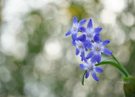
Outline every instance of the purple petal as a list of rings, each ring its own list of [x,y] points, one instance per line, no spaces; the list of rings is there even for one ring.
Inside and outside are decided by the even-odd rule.
[[[81,57],[81,61],[85,60],[85,55],[84,51],[80,53],[82,54],[80,55]]]
[[[77,34],[72,34],[72,40],[75,41],[77,36]]]
[[[92,28],[93,27],[92,20],[91,18],[88,23],[87,28]]]
[[[104,48],[104,49],[103,53],[107,55],[112,55],[112,50],[111,52],[108,48]]]
[[[83,61],[86,63],[87,63],[87,59],[85,57]]]
[[[84,64],[80,64],[80,69],[82,70],[86,70],[87,68]]]
[[[94,55],[91,59],[91,60],[94,64],[96,62],[100,63],[101,59],[101,55],[99,54]]]
[[[71,31],[69,31],[64,35],[67,36],[71,34]]]
[[[81,25],[83,25],[86,21],[86,19],[82,19],[79,23]]]
[[[100,67],[95,67],[95,71],[99,73],[102,73],[103,71],[104,70]]]
[[[76,44],[75,40],[72,40],[72,45],[75,46]]]
[[[94,37],[94,41],[96,42],[100,42],[101,41],[100,34],[96,34]]]
[[[76,49],[76,55],[80,54],[79,53],[79,49],[77,47]]]
[[[84,35],[80,35],[77,39],[77,40],[84,41],[86,40],[86,36],[83,34]]]
[[[79,31],[82,32],[86,32],[86,29],[83,27],[79,27]]]
[[[95,32],[96,34],[100,34],[100,33],[102,29],[101,27],[97,27],[96,29],[95,27]]]
[[[86,60],[87,59],[91,58],[94,54],[94,52],[92,51],[86,56]]]
[[[88,78],[90,74],[91,73],[87,71],[85,75],[85,78]]]
[[[85,48],[91,48],[92,46],[91,42],[88,40],[87,39],[84,43]]]
[[[102,44],[105,46],[110,43],[110,40],[105,40],[105,42],[104,40]]]
[[[78,23],[78,19],[75,15],[73,18],[73,24],[77,24]]]
[[[91,74],[94,80],[99,81],[99,79],[94,71],[92,72],[91,73]]]

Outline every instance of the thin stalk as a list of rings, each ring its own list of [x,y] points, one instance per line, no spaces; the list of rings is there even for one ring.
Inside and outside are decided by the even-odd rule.
[[[123,68],[122,69],[120,65],[112,61],[103,61],[98,64],[96,64],[96,66],[103,65],[111,65],[117,68],[121,73],[124,77],[128,77],[127,71],[126,73],[125,70]]]
[[[112,53],[112,57],[119,65],[120,63],[114,55]]]
[[[125,72],[127,78],[129,75],[130,75],[124,66],[124,65],[121,64],[113,54],[112,56],[113,58],[117,63],[121,69]]]
[[[84,81],[85,75],[87,72],[88,71],[85,71],[82,78],[82,85],[84,85]]]

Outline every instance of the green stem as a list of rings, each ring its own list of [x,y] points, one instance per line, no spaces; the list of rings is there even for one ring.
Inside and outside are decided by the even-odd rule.
[[[109,64],[117,68],[121,73],[124,77],[129,77],[129,73],[128,72],[122,64],[120,64],[120,63],[113,54],[112,56],[115,61],[116,62],[112,61],[103,61],[98,64],[96,64],[96,66],[101,65],[105,65]]]
[[[129,75],[129,74],[125,67],[123,66],[125,65],[120,64],[120,63],[114,55],[112,55],[113,58],[117,63],[121,69],[123,71],[124,71],[126,77],[130,76]]]
[[[82,78],[82,85],[84,85],[84,81],[85,75],[87,72],[88,71],[85,71]]]
[[[120,63],[114,55],[112,54],[113,59],[119,64],[120,64]]]
[[[104,61],[98,64],[96,64],[96,66],[103,65],[108,65],[108,64],[113,66],[117,68],[121,73],[124,77],[128,77],[129,76],[127,72],[122,68],[121,67],[121,66],[116,63],[112,61]]]

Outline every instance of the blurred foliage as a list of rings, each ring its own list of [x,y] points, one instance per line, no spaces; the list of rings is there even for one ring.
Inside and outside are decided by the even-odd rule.
[[[46,24],[47,24],[44,18],[41,14],[40,11],[36,10],[37,11],[33,11],[28,14],[25,19],[26,19],[24,22],[24,26],[25,24],[24,28],[27,32],[26,33],[28,36],[28,44],[27,42],[28,46],[28,52],[26,56],[22,62],[21,64],[27,65],[30,64],[28,65],[32,64],[30,65],[34,64],[32,60],[33,60],[34,56],[35,56],[40,53],[43,49],[45,38],[46,40],[48,36],[48,33],[46,29]],[[32,27],[31,23],[35,23],[35,27],[34,28],[30,28]],[[32,33],[31,30],[31,29],[33,29]],[[30,19],[27,19],[28,18]],[[31,33],[33,34],[30,34]]]
[[[131,45],[132,45],[131,49],[131,53],[130,58],[126,66],[127,70],[129,71],[131,75],[135,76],[135,59],[134,61],[135,57],[135,42],[133,41],[131,41]]]
[[[128,77],[130,78],[126,78],[124,82],[124,88],[125,96],[128,97],[135,97],[135,78],[133,77]]]
[[[88,15],[84,7],[85,6],[83,6],[79,3],[72,2],[69,7],[68,10],[71,15],[71,17],[76,16],[80,19],[78,20],[88,17]]]
[[[134,4],[134,0],[130,0],[128,1],[127,2],[127,7],[123,12],[123,13],[119,15],[117,20],[118,20],[119,25],[121,28],[122,29],[126,32],[127,33],[125,33],[127,37],[125,38],[128,39],[129,38],[130,32],[133,33],[135,33],[130,31],[133,31],[131,30],[135,27],[135,23],[131,26],[127,26],[123,23],[121,19],[123,14],[127,15],[128,16],[128,14],[132,14],[135,15],[135,11],[134,8],[135,8]],[[127,63],[126,64],[128,65],[125,66],[130,73],[131,75],[135,76],[135,70],[134,72],[135,66],[135,59],[134,61],[135,57],[135,41],[133,40],[129,40],[128,42],[130,43],[127,43],[131,45],[130,49],[130,53],[131,53],[129,57],[130,57]],[[128,17],[126,18],[128,19]]]
[[[1,26],[2,18],[2,0],[0,0],[0,24]]]

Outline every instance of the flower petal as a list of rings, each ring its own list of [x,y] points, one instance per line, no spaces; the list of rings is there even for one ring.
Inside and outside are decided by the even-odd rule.
[[[92,20],[91,18],[88,23],[87,28],[92,28],[93,27]]]
[[[75,40],[72,40],[72,45],[75,46],[76,44]]]
[[[80,51],[78,50],[80,49],[76,48],[76,55],[78,55]]]
[[[86,19],[82,19],[79,23],[81,25],[83,25],[86,21]]]
[[[77,34],[72,34],[72,40],[75,41],[77,36]]]
[[[104,40],[102,44],[105,46],[110,43],[110,40],[105,40],[105,42]]]
[[[82,32],[86,32],[86,31],[85,27],[79,27],[79,31]]]
[[[80,57],[81,55],[81,61],[85,60],[85,55],[84,51],[82,51]]]
[[[101,67],[95,67],[95,71],[99,73],[102,73],[103,72],[103,68]]]
[[[104,48],[103,53],[107,55],[112,55],[112,50],[111,52],[108,48]]]
[[[99,79],[94,71],[92,71],[91,74],[94,80],[99,81]]]
[[[78,19],[75,15],[73,18],[73,24],[77,24],[78,23]]]
[[[87,59],[91,58],[94,54],[94,52],[92,51],[86,56],[86,60]]]
[[[101,59],[101,55],[99,54],[94,55],[91,59],[91,60],[94,64],[96,62],[100,63]]]
[[[65,36],[69,36],[71,33],[71,31],[67,31],[69,32],[66,32]]]
[[[90,74],[91,73],[87,71],[85,75],[85,78],[88,78]]]
[[[97,27],[96,29],[95,27],[95,32],[96,34],[100,34],[100,33],[102,29],[101,27]]]
[[[94,37],[94,41],[96,42],[100,42],[101,41],[100,34],[96,34]]]
[[[91,48],[92,46],[91,42],[88,40],[87,39],[84,43],[85,48]]]
[[[77,40],[84,41],[86,40],[86,36],[83,34],[84,35],[80,35],[77,39]]]
[[[83,64],[80,64],[80,69],[83,70],[87,70],[87,66]]]

